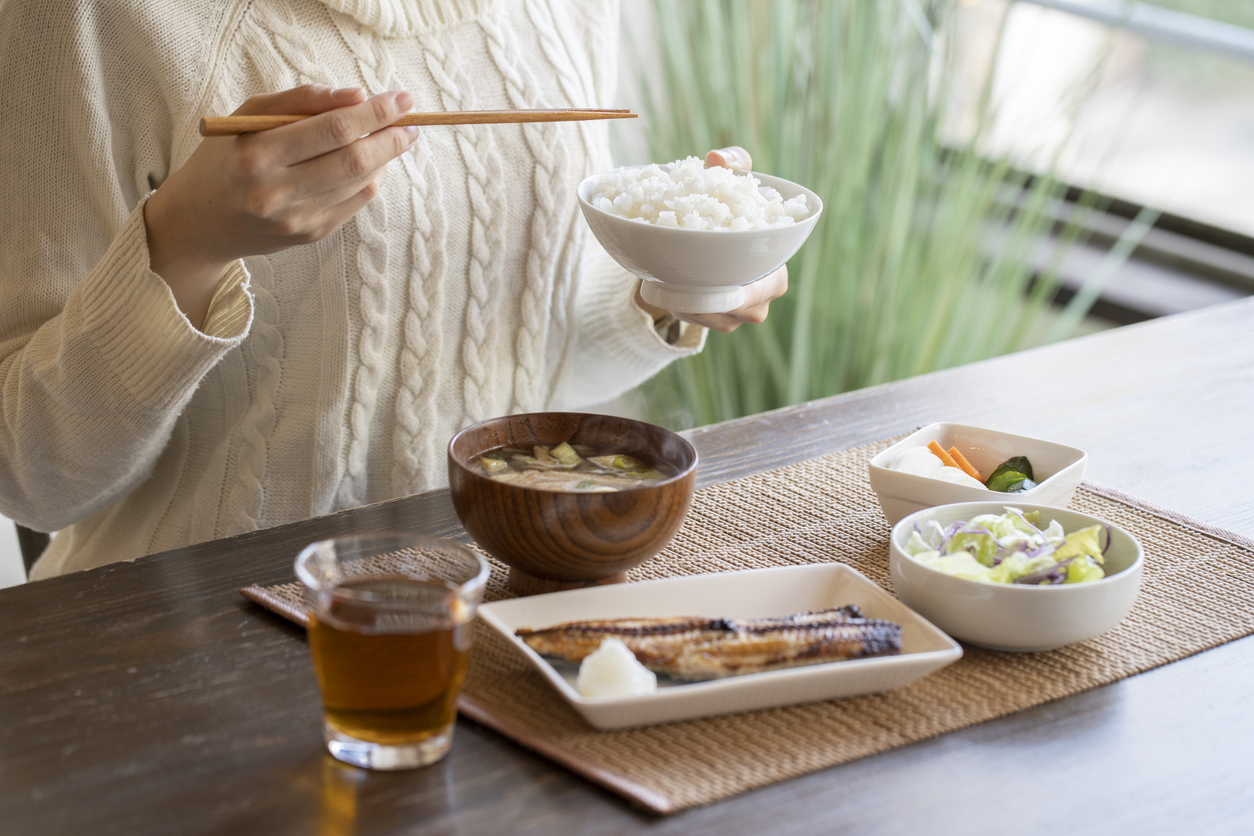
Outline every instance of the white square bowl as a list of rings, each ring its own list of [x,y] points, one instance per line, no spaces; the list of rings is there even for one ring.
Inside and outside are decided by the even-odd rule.
[[[1066,507],[1083,478],[1088,454],[1080,449],[1044,440],[961,424],[942,422],[924,427],[872,458],[869,465],[870,483],[889,523],[894,524],[908,515],[927,508],[954,503],[1004,500],[1011,506],[1019,503]],[[981,474],[989,474],[1002,463],[1015,456],[1026,456],[1032,464],[1037,487],[1021,493],[1005,494],[892,470],[887,466],[906,448],[926,445],[935,440],[945,449],[955,446]]]
[[[625,728],[873,693],[901,687],[962,657],[961,646],[857,571],[843,564],[815,564],[712,574],[604,586],[525,597],[483,605],[479,611],[485,622],[507,639],[590,725],[599,729]],[[827,663],[692,683],[674,682],[660,676],[658,691],[637,697],[582,697],[575,688],[578,666],[543,658],[514,634],[518,628],[540,628],[577,620],[690,615],[741,618],[778,616],[855,603],[867,617],[894,620],[904,628],[901,655]]]

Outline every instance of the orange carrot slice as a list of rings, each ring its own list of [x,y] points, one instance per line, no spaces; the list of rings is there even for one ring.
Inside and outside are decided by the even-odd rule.
[[[973,467],[957,449],[958,448],[952,446],[947,452],[956,463],[959,468],[963,470],[966,474],[979,481],[984,482],[977,470]]]
[[[958,467],[957,463],[953,459],[936,441],[931,441],[927,446],[931,452],[941,459],[945,466]]]

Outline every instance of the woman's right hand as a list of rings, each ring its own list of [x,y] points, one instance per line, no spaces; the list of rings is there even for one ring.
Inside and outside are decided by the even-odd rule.
[[[417,128],[387,127],[413,106],[410,93],[391,91],[369,98],[361,88],[334,89],[321,85],[306,85],[291,90],[251,97],[234,115],[309,114],[312,118],[273,130],[231,137],[205,138],[186,163],[160,186],[144,207],[152,270],[169,284],[179,308],[198,329],[202,325],[218,281],[231,261],[245,256],[266,254],[319,240],[334,232],[375,196],[386,164],[410,148],[417,137]]]

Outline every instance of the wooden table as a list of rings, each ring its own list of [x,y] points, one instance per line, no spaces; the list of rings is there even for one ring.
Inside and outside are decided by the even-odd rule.
[[[688,833],[1027,834],[1254,833],[1254,638],[1248,638],[1118,683],[1002,719],[669,817],[656,819],[481,727],[462,720],[448,760],[409,774],[375,774],[340,766],[323,754],[317,687],[301,631],[243,600],[238,587],[287,581],[298,546],[329,534],[391,526],[460,535],[446,492],[432,492],[0,592],[0,834],[354,834]],[[1062,441],[1090,451],[1089,478],[1254,538],[1254,298],[690,432],[702,458],[701,482],[708,485],[893,435],[935,420],[964,421]]]

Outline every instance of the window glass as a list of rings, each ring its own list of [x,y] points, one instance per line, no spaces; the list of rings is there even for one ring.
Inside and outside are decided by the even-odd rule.
[[[956,140],[971,135],[978,123],[981,85],[991,65],[994,69],[990,100],[992,117],[981,143],[990,154],[1009,153],[1021,164],[1038,171],[1054,166],[1065,181],[1254,236],[1254,55],[1246,61],[1231,50],[1177,44],[1030,2],[1009,4],[1000,0],[973,0],[956,4],[947,48],[966,79],[951,103],[945,130]],[[1183,25],[1189,21],[1173,16],[1184,12],[1209,22],[1254,28],[1254,3],[1213,0],[1155,0],[1150,12],[1167,12],[1156,22]]]

